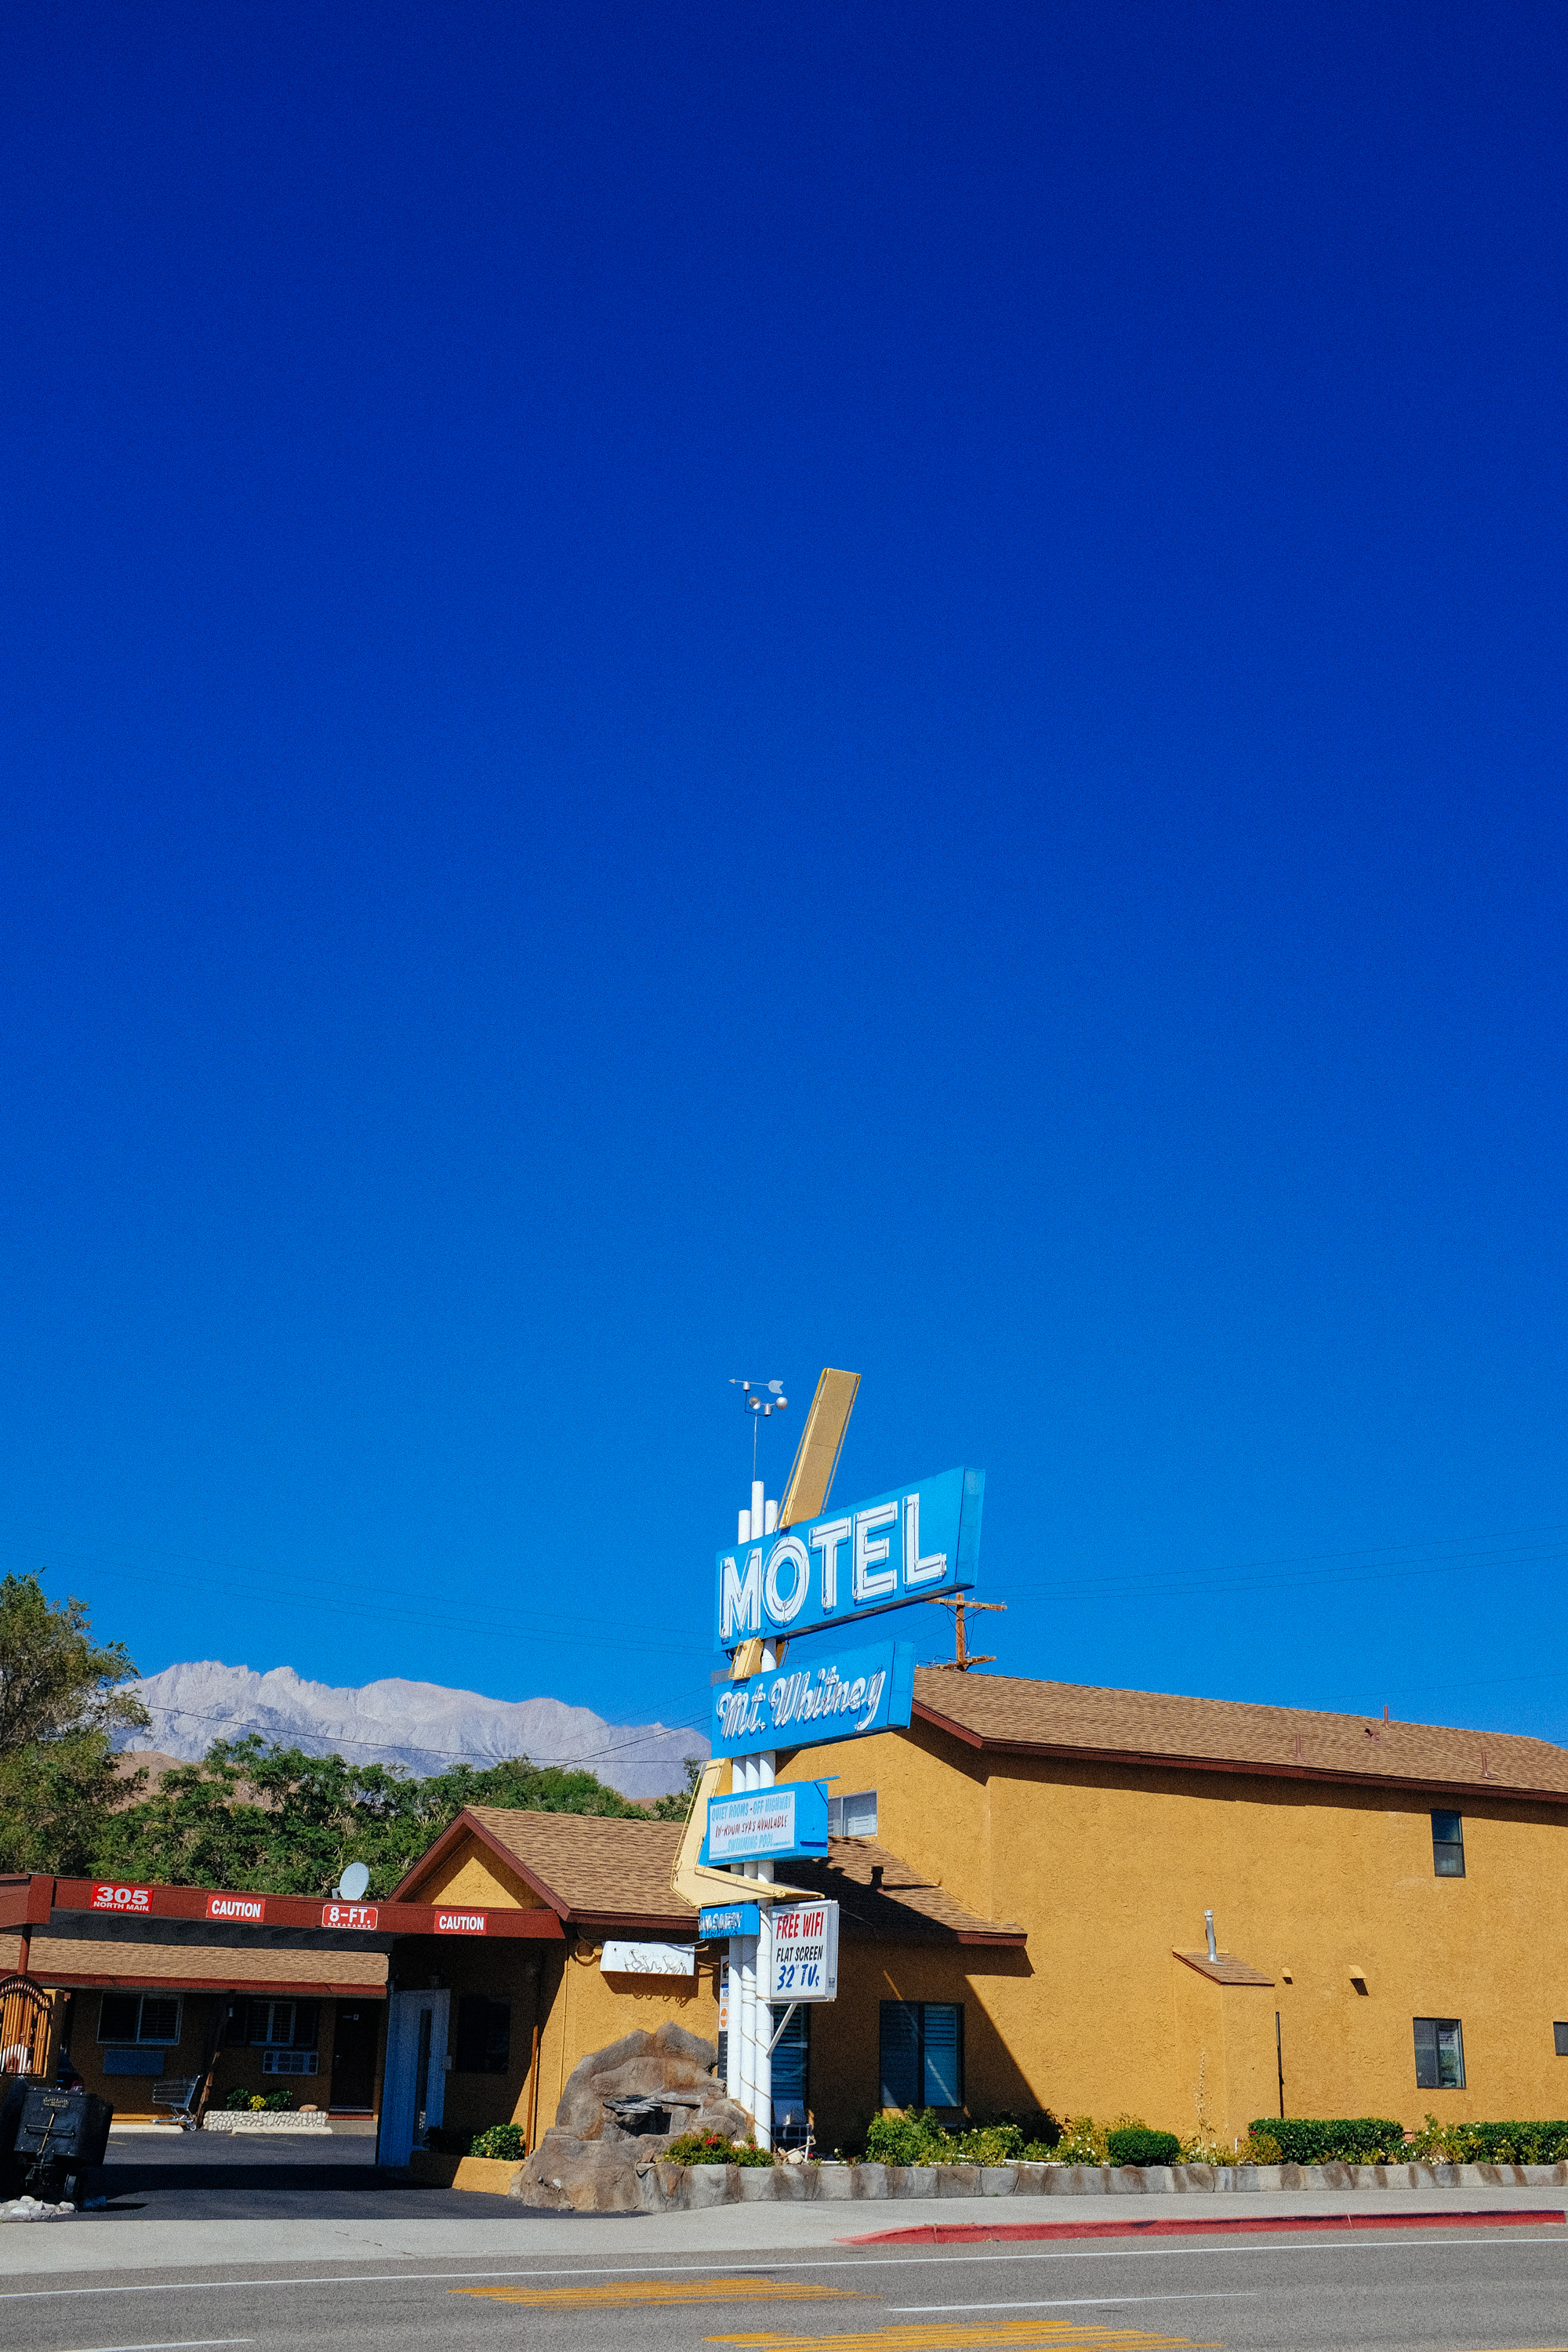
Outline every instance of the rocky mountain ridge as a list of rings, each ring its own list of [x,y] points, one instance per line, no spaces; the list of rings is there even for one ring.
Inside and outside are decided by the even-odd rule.
[[[426,1683],[391,1678],[343,1689],[306,1680],[287,1665],[263,1673],[215,1661],[178,1663],[131,1685],[153,1716],[152,1733],[127,1734],[121,1745],[144,1744],[180,1760],[197,1760],[215,1740],[254,1733],[312,1754],[341,1753],[353,1762],[399,1764],[423,1777],[461,1761],[485,1767],[521,1754],[538,1765],[579,1766],[631,1799],[651,1799],[684,1785],[683,1759],[709,1751],[703,1734],[659,1725],[616,1726],[590,1710],[544,1696],[509,1701]]]

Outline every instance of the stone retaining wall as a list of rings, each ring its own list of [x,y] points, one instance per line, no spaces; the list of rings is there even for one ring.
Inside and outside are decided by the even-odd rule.
[[[329,2127],[327,2115],[322,2110],[259,2112],[242,2110],[217,2109],[208,2111],[202,2123],[205,2131],[226,2132],[327,2131]]]
[[[1568,2165],[1459,2165],[1445,2164],[1214,2167],[1195,2164],[1149,2168],[1076,2167],[1023,2163],[993,2167],[960,2165],[902,2168],[874,2163],[685,2167],[657,2160],[639,2174],[644,2210],[694,2210],[735,2201],[889,2200],[910,2198],[1136,2197],[1152,2192],[1245,2195],[1283,2190],[1373,2190],[1568,2186]]]

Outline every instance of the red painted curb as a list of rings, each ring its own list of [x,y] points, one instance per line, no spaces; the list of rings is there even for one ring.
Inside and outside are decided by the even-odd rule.
[[[1130,2235],[1231,2234],[1334,2230],[1401,2229],[1458,2225],[1504,2226],[1568,2223],[1568,2212],[1556,2209],[1516,2208],[1408,2214],[1374,2213],[1195,2216],[1191,2221],[1169,2217],[1032,2223],[924,2224],[904,2229],[866,2233],[836,2241],[846,2244],[940,2244],[1037,2241]]]

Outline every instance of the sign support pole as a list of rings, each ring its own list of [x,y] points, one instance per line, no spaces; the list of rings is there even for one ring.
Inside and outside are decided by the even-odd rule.
[[[772,1921],[768,1905],[760,1906],[758,1935],[730,1939],[730,1989],[726,2095],[752,2116],[757,2146],[772,2150],[772,2024],[768,1993],[771,1978]],[[774,1785],[775,1750],[733,1759],[732,1780],[737,1793],[751,1794]],[[773,1882],[774,1864],[764,1860],[739,1864],[739,1874],[764,1884]],[[776,1645],[771,1641],[763,1644],[762,1671],[772,1671],[777,1663]]]

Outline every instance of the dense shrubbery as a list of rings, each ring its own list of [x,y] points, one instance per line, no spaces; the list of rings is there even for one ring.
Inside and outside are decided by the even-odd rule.
[[[674,2140],[664,2153],[662,2160],[682,2165],[736,2165],[751,2167],[770,2167],[773,2160],[772,2155],[750,2142],[739,2143],[715,2133],[689,2133]]]
[[[1464,2163],[1555,2163],[1568,2159],[1568,2120],[1516,2120],[1445,2124],[1427,2114],[1422,2131],[1411,2135],[1399,2155],[1403,2160]]]
[[[866,2161],[908,2166],[966,2163],[993,2165],[1048,2159],[1060,2137],[1061,2126],[1047,2110],[1021,2117],[1003,2117],[954,2133],[929,2111],[912,2110],[905,2114],[875,2116],[867,2128],[864,2154]]]
[[[1250,2127],[1253,2135],[1266,2135],[1279,2147],[1281,2161],[1310,2166],[1329,2161],[1367,2163],[1403,2159],[1406,2151],[1405,2126],[1389,2118],[1363,2117],[1330,2119],[1280,2118],[1256,2119]]]
[[[254,2112],[289,2112],[293,2108],[293,2095],[286,2091],[276,2091],[266,2095],[257,2094],[241,2087],[230,2092],[225,2104],[229,2110]]]
[[[1181,2143],[1176,2135],[1135,2125],[1114,2130],[1108,2135],[1108,2160],[1114,2166],[1147,2167],[1172,2165],[1180,2159]]]
[[[521,2161],[528,2153],[522,2128],[513,2123],[501,2123],[493,2126],[473,2137],[467,2153],[474,2157],[510,2161]]]

